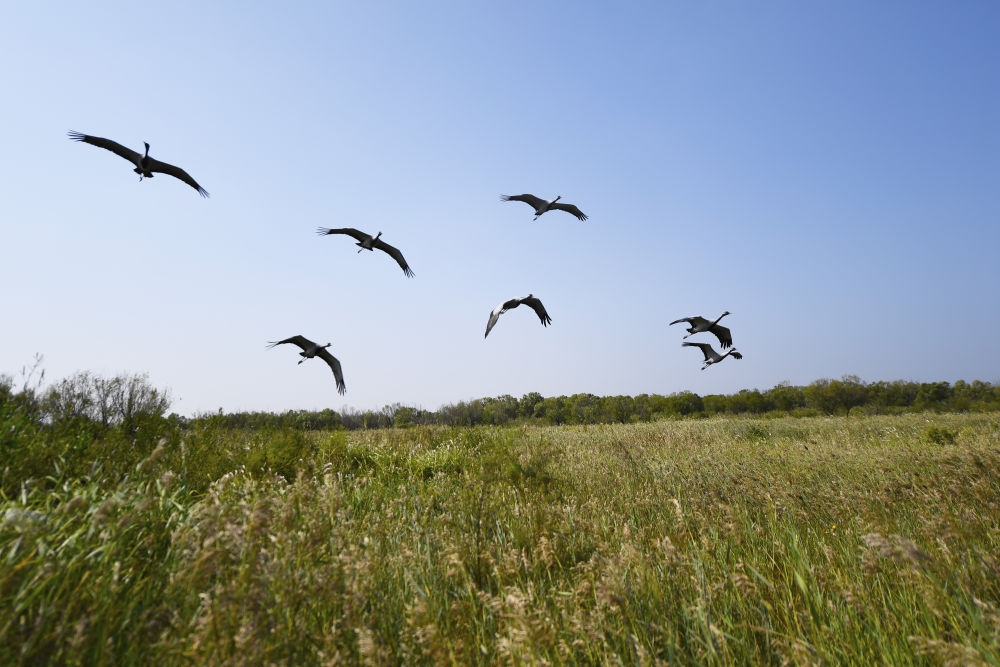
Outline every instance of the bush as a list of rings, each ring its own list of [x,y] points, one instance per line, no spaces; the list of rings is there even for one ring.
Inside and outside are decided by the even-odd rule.
[[[942,426],[930,426],[925,431],[924,435],[926,440],[932,444],[941,445],[954,445],[958,434],[956,430],[947,428]]]
[[[177,430],[163,415],[170,404],[166,393],[151,387],[144,375],[121,375],[107,380],[84,372],[69,377],[41,392],[30,383],[37,369],[33,367],[19,392],[9,376],[0,376],[0,454],[5,465],[0,472],[0,492],[9,497],[16,494],[26,485],[51,486],[53,477],[87,478],[93,474],[96,465],[107,475],[119,478],[133,469],[137,462],[151,453],[159,440]]]
[[[264,444],[251,450],[247,458],[247,469],[258,476],[269,472],[280,475],[287,481],[294,481],[299,469],[313,468],[320,449],[307,434],[298,429],[286,429],[265,440]]]

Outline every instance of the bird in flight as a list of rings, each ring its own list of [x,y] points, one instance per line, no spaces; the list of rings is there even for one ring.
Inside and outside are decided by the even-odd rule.
[[[535,214],[533,221],[546,212],[552,210],[561,210],[570,213],[582,221],[587,220],[588,216],[583,213],[577,206],[570,204],[560,203],[561,195],[552,200],[544,200],[531,194],[512,195],[501,195],[501,201],[520,201],[528,204],[534,208]]]
[[[202,187],[184,170],[178,167],[155,159],[149,156],[150,143],[144,142],[145,148],[144,154],[131,150],[112,140],[71,131],[67,134],[72,140],[84,142],[110,151],[131,162],[135,167],[133,171],[140,175],[140,182],[143,177],[152,178],[155,172],[170,175],[182,181],[197,190],[202,197],[208,197],[209,193]]]
[[[497,322],[501,314],[522,304],[526,305],[532,308],[538,316],[543,326],[547,326],[552,321],[540,300],[531,294],[527,296],[520,298],[512,298],[496,306],[490,314],[484,337],[485,339]]]
[[[303,350],[298,354],[303,357],[298,364],[310,358],[319,357],[327,363],[333,372],[339,394],[344,394],[346,390],[341,364],[327,349],[332,344],[319,345],[301,335],[297,335],[277,342],[269,342],[268,349],[272,348],[278,345],[290,343],[296,345]]]
[[[378,249],[390,255],[400,266],[406,276],[413,277],[414,274],[408,265],[400,250],[386,243],[379,238],[383,232],[379,231],[374,237],[359,230],[352,228],[342,228],[336,229],[320,227],[316,230],[318,235],[342,234],[351,236],[357,240],[356,245],[360,246],[359,253],[363,250],[373,251],[374,249]]]
[[[679,319],[670,323],[670,325],[676,324],[682,322],[686,322],[691,325],[687,330],[688,334],[683,337],[685,339],[694,334],[704,332],[711,332],[717,337],[723,350],[729,347],[733,344],[730,329],[724,326],[718,324],[721,319],[731,313],[726,311],[715,320],[711,321],[699,316],[695,316]]]
[[[730,355],[736,359],[742,359],[743,355],[734,348],[721,355],[715,351],[709,343],[698,343],[684,342],[681,346],[691,346],[700,348],[704,356],[704,361],[701,370],[705,370],[710,365],[720,362]]]

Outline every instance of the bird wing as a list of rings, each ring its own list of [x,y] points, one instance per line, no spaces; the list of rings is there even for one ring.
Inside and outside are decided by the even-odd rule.
[[[68,135],[70,139],[94,145],[110,151],[138,166],[143,156],[139,153],[123,146],[115,141],[109,139],[88,135],[74,131],[69,131]]]
[[[716,352],[713,349],[710,344],[704,343],[684,342],[681,346],[692,346],[700,348],[706,360],[708,360],[718,356]]]
[[[499,316],[508,310],[515,308],[522,303],[522,299],[517,298],[513,298],[503,302],[495,307],[491,313],[484,338],[487,336],[498,320]]]
[[[716,324],[709,330],[719,339],[721,347],[724,349],[731,347],[733,343],[731,333],[729,328]]]
[[[491,311],[485,333],[484,338],[488,337],[488,334],[498,321],[499,317],[506,309],[505,305],[509,302],[504,302],[497,306]]]
[[[330,367],[333,372],[337,385],[337,389],[340,394],[346,394],[346,387],[343,376],[342,368],[340,363],[325,347],[319,351],[317,355],[325,361]]]
[[[550,207],[550,209],[558,209],[570,213],[582,221],[588,220],[588,216],[581,211],[578,207],[572,204],[567,204],[559,202],[555,202]]]
[[[684,321],[688,321],[692,328],[702,327],[709,324],[711,322],[703,317],[698,316],[694,316],[689,318],[684,318]]]
[[[149,171],[167,174],[172,176],[182,181],[197,190],[202,197],[209,197],[209,193],[202,187],[184,170],[178,167],[149,157],[147,167]]]
[[[297,336],[290,337],[280,341],[273,342],[269,342],[268,349],[269,349],[281,344],[291,343],[299,346],[303,351],[315,345],[316,344],[301,335],[295,335]]]
[[[691,323],[693,318],[681,318],[671,322],[670,325],[672,325],[683,322]]]
[[[336,228],[338,229],[319,227],[317,230],[317,234],[321,235],[338,234],[350,235],[358,241],[364,241],[368,239],[369,235],[357,229],[351,228]]]
[[[541,206],[545,204],[547,201],[530,194],[522,194],[520,195],[515,195],[511,196],[505,195],[501,195],[501,201],[520,201],[528,204],[537,210]]]
[[[408,265],[400,250],[395,247],[384,242],[380,239],[376,239],[373,246],[385,252],[395,259],[402,269],[407,277],[413,277],[414,274]]]
[[[520,301],[534,310],[538,316],[543,326],[547,326],[551,321],[551,319],[540,300],[535,297],[532,296],[521,299]]]

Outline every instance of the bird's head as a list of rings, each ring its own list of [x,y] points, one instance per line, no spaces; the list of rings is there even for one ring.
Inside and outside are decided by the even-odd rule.
[[[725,311],[722,315],[722,316],[726,316],[732,313],[729,312],[731,311]]]

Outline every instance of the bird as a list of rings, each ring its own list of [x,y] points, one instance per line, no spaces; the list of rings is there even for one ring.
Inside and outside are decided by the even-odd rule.
[[[135,165],[134,172],[140,175],[140,182],[143,177],[152,178],[155,172],[171,175],[196,189],[202,197],[209,197],[209,193],[202,187],[184,170],[173,165],[152,158],[148,155],[150,146],[148,142],[144,142],[145,148],[145,154],[140,154],[112,140],[93,136],[74,131],[69,131],[68,135],[72,140],[84,142],[111,151]]]
[[[512,298],[500,304],[494,308],[490,314],[484,337],[485,339],[497,322],[501,314],[522,304],[530,306],[538,316],[543,326],[547,326],[551,323],[551,319],[540,300],[531,294],[521,298]]]
[[[333,372],[339,394],[345,394],[346,390],[341,364],[327,349],[332,344],[319,345],[301,335],[297,335],[275,342],[269,342],[268,349],[275,347],[281,344],[291,343],[298,346],[303,350],[299,354],[304,358],[297,362],[302,363],[307,359],[317,357],[321,358],[329,365]]]
[[[383,232],[379,231],[374,237],[359,230],[352,228],[342,228],[336,229],[320,227],[317,230],[317,234],[321,235],[338,234],[343,234],[351,236],[356,239],[359,247],[359,253],[363,250],[367,250],[372,251],[376,248],[385,252],[395,259],[402,269],[405,275],[412,278],[414,274],[408,265],[400,250],[386,243],[379,238]]]
[[[558,209],[570,213],[582,221],[588,220],[588,216],[583,213],[577,206],[558,202],[562,197],[561,194],[552,200],[544,200],[531,194],[512,195],[501,195],[501,201],[520,201],[528,204],[534,208],[535,214],[533,221],[537,220],[539,216],[550,210]]]
[[[700,348],[704,355],[704,364],[700,370],[704,370],[710,365],[721,362],[725,358],[730,355],[737,359],[742,359],[743,355],[734,348],[721,355],[715,351],[709,343],[700,343],[684,342],[681,346],[692,346]]]
[[[711,321],[699,316],[695,316],[679,319],[670,323],[670,325],[676,324],[682,322],[688,322],[691,326],[687,329],[688,334],[683,337],[685,339],[694,334],[704,332],[712,332],[718,339],[722,348],[725,349],[732,346],[732,336],[729,328],[719,325],[718,322],[724,317],[732,313],[725,311],[716,320]]]

